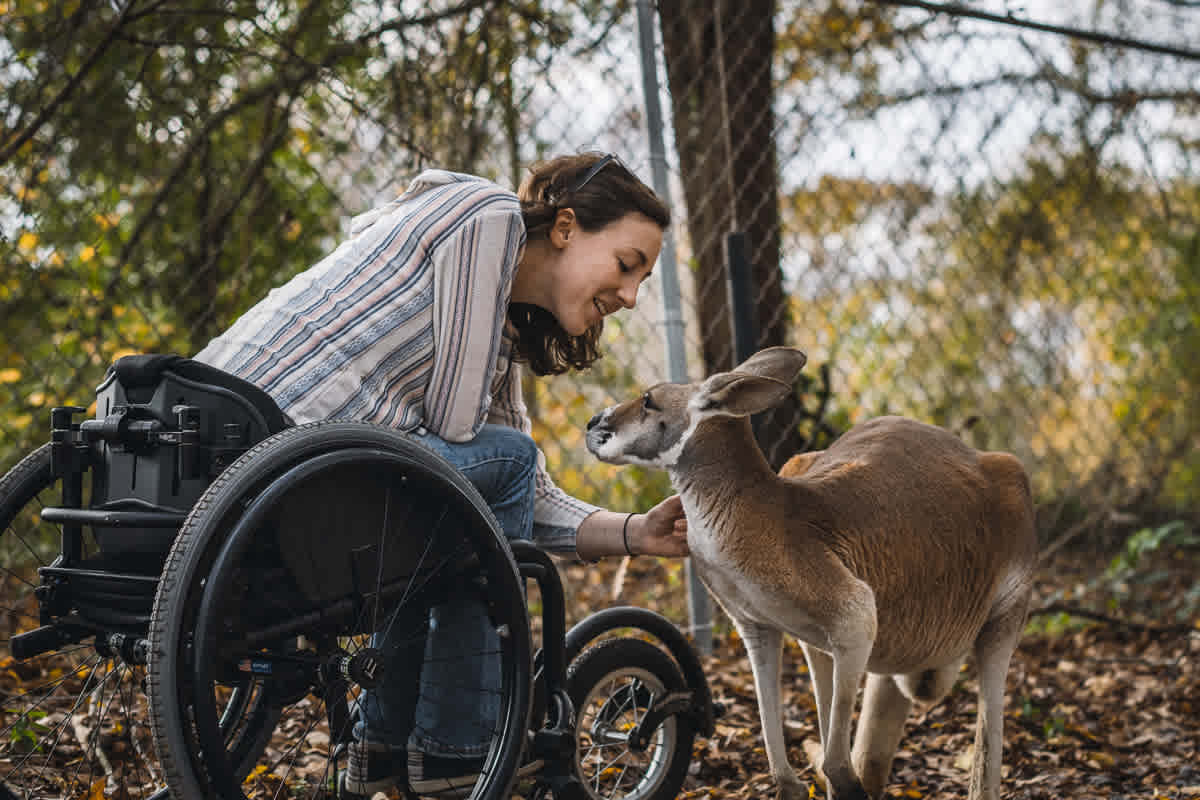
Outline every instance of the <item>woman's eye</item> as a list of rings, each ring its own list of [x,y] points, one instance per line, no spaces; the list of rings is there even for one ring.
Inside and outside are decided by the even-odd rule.
[[[619,268],[622,273],[628,273],[631,271],[631,267],[622,260],[623,259],[617,258]]]

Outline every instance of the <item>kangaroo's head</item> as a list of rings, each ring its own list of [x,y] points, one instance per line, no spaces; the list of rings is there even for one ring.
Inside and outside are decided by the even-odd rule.
[[[624,403],[605,409],[590,420],[587,427],[587,447],[600,460],[615,464],[631,464],[664,469],[674,466],[703,421],[714,416],[741,417],[768,409],[787,397],[806,361],[804,353],[792,348],[774,347],[760,351],[729,372],[715,374],[700,382],[687,384],[660,383]]]

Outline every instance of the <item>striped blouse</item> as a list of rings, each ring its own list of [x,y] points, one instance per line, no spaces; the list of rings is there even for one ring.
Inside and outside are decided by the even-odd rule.
[[[424,429],[449,441],[462,442],[472,439],[485,423],[503,424],[530,434],[531,424],[521,395],[519,366],[510,360],[512,342],[505,329],[506,311],[515,270],[527,236],[516,195],[482,178],[439,170],[422,172],[399,198],[353,219],[349,238],[314,266],[272,291],[194,357],[198,360],[234,374],[263,388],[298,423],[328,419],[361,419],[407,431]],[[598,508],[566,494],[547,476],[544,456],[539,452],[533,532],[534,542],[547,551],[574,554],[577,525]]]

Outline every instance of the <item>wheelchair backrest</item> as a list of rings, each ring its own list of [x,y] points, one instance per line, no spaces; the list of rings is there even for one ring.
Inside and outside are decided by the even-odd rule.
[[[97,389],[96,421],[83,423],[93,448],[91,508],[102,510],[188,512],[209,484],[227,465],[256,443],[287,426],[287,419],[264,392],[233,376],[201,363],[173,356],[129,356],[117,362]],[[103,554],[167,553],[177,529],[92,525],[92,529]]]

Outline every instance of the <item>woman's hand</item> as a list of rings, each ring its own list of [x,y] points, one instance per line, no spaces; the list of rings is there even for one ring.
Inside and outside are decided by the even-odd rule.
[[[644,514],[639,514],[629,521],[631,550],[636,554],[669,557],[683,557],[689,554],[687,539],[688,525],[680,497],[674,495],[664,500]]]

